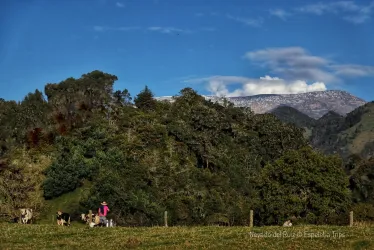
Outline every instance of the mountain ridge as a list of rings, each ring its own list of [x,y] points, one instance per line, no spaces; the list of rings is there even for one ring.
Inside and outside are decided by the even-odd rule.
[[[341,115],[345,115],[360,106],[365,105],[366,101],[353,95],[346,91],[340,90],[328,90],[324,91],[319,91],[295,94],[265,94],[249,96],[229,97],[223,97],[208,95],[201,95],[205,98],[214,102],[222,102],[225,98],[231,102],[236,106],[241,107],[250,107],[252,111],[259,114],[264,113],[268,113],[280,106],[288,106],[296,109],[312,118],[317,119],[321,118],[322,116],[330,111],[333,111]],[[174,101],[172,96],[164,96],[162,97],[155,97],[156,100]]]
[[[310,128],[311,127],[315,124],[317,120],[294,108],[289,106],[281,105],[283,106],[279,106],[274,109],[270,110],[269,114],[270,113],[274,115],[279,119],[285,122],[292,123],[300,127],[306,127]]]

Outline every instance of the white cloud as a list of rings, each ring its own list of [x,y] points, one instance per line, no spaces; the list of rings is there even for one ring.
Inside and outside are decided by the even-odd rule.
[[[321,2],[314,4],[307,5],[296,9],[297,11],[312,14],[318,15],[329,14],[333,14],[341,16],[345,20],[356,24],[363,23],[370,20],[371,16],[374,12],[374,1],[373,1],[367,5],[360,5],[353,1],[336,1],[338,2],[325,3]]]
[[[124,8],[125,6],[126,5],[120,2],[116,2],[116,6],[120,8]]]
[[[269,69],[271,73],[278,74],[287,79],[295,80],[300,79],[304,79],[312,81],[337,82],[338,78],[326,68],[331,63],[327,59],[320,57],[311,55],[304,49],[300,47],[286,47],[284,48],[271,48],[248,52],[244,56],[245,58],[258,65]]]
[[[317,4],[307,5],[303,7],[298,8],[298,9],[300,12],[304,12],[313,14],[320,15],[324,14],[329,7],[330,6],[325,4],[319,3]]]
[[[355,16],[347,16],[343,18],[343,19],[353,23],[358,24],[364,23],[369,20],[370,20],[370,16],[368,15],[357,15]]]
[[[253,79],[244,77],[232,76],[212,76],[214,77],[201,78],[188,80],[184,82],[191,83],[195,82],[205,83],[207,87],[207,90],[211,92],[211,94],[218,96],[234,97],[235,96],[246,96],[262,94],[292,94],[327,90],[326,85],[322,82],[315,82],[309,85],[306,81],[298,80],[292,81],[288,81],[275,77],[266,76],[259,79]],[[229,92],[228,86],[233,84],[239,84],[242,86]]]
[[[283,20],[286,20],[287,17],[291,15],[291,14],[285,11],[286,10],[278,9],[273,9],[275,10],[270,10],[269,12],[270,14],[279,18]]]
[[[284,48],[271,48],[247,52],[244,57],[259,66],[281,77],[272,77],[267,75],[258,79],[238,76],[215,76],[185,79],[184,78],[183,83],[194,84],[205,84],[207,89],[214,95],[223,96],[242,96],[262,94],[292,94],[326,90],[329,85],[341,82],[347,77],[365,77],[374,76],[374,66],[370,66],[351,64],[340,64],[320,56],[314,56],[301,47],[286,47]],[[234,84],[241,87],[232,90]]]
[[[247,77],[233,76],[212,76],[193,78],[194,76],[192,77],[187,77],[183,79],[185,83],[200,83],[207,82],[213,80],[218,79],[221,81],[235,83],[243,83],[249,79]]]
[[[335,14],[339,12],[356,12],[360,10],[360,7],[357,5],[352,1],[340,1],[338,2],[326,3],[318,2],[320,3],[310,4],[302,7],[298,9],[299,11],[313,14],[320,15],[328,13],[335,13]]]
[[[178,34],[182,33],[187,34],[191,34],[199,31],[204,32],[212,32],[216,31],[216,28],[210,27],[203,27],[198,30],[180,29],[181,28],[170,27],[166,27],[154,26],[152,27],[148,27],[147,30],[161,33],[166,34]]]
[[[283,65],[295,67],[304,67],[302,66],[311,67],[317,67],[325,64],[328,62],[323,58],[309,55],[307,51],[300,47],[285,47],[281,48],[271,48],[260,50],[248,52],[243,56],[246,58],[255,61],[264,63],[272,67],[280,67]]]
[[[230,15],[225,16],[229,19],[230,19],[243,24],[247,26],[258,27],[262,26],[263,20],[262,18],[253,19],[249,18],[237,17]]]
[[[203,32],[211,32],[216,31],[216,29],[212,27],[203,27],[198,30],[194,31],[186,29],[182,29],[173,27],[166,27],[154,26],[146,28],[142,28],[137,26],[124,26],[120,27],[100,26],[98,25],[93,27],[93,30],[97,32],[112,31],[127,31],[140,30],[144,30],[162,33],[165,34],[177,34],[181,33],[186,34],[190,34],[194,33],[198,31]]]
[[[116,27],[100,26],[95,26],[93,27],[95,31],[99,32],[110,31],[127,31],[138,30],[141,28],[136,26],[122,27]]]
[[[353,64],[346,64],[344,65],[334,65],[330,67],[333,69],[334,69],[336,74],[338,75],[345,76],[349,76],[353,77],[354,76],[361,77],[370,76],[374,76],[374,66],[355,65]]]
[[[300,47],[287,47],[283,48],[271,48],[247,52],[244,57],[256,65],[268,69],[271,73],[279,75],[283,78],[289,80],[297,80],[302,79],[307,81],[324,82],[329,84],[341,82],[343,77],[347,76],[354,77],[374,76],[374,66],[351,64],[340,64],[331,60],[318,56],[311,55],[308,51]]]
[[[153,26],[148,28],[149,31],[153,31],[162,33],[166,34],[177,33],[192,33],[192,31],[188,30],[182,29],[171,27],[165,27]]]

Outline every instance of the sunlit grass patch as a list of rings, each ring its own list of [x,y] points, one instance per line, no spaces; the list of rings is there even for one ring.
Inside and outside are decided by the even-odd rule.
[[[0,240],[1,249],[278,249],[363,249],[371,249],[374,245],[374,227],[361,225],[357,227],[307,226],[299,226],[287,228],[281,227],[256,227],[252,229],[248,227],[140,227],[95,228],[81,227],[59,227],[55,225],[34,225],[0,224],[1,235]]]

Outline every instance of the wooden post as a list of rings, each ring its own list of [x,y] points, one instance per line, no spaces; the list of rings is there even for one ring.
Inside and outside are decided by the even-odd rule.
[[[54,224],[55,223],[54,219],[54,215],[52,215],[52,224]]]
[[[253,210],[250,210],[250,228],[253,228]]]
[[[167,211],[165,211],[164,214],[164,221],[165,227],[168,227],[168,220],[167,215]]]
[[[92,220],[92,210],[89,210],[89,226],[91,224]]]
[[[352,227],[353,225],[353,211],[350,211],[349,222],[349,226]]]

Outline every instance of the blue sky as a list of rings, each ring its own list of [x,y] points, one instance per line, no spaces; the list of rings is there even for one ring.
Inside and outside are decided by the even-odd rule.
[[[184,87],[192,87],[202,94],[213,94],[230,96],[269,93],[295,93],[327,89],[343,89],[368,101],[374,100],[374,0],[344,1],[256,0],[66,0],[2,0],[0,4],[0,98],[20,100],[28,93],[37,89],[44,90],[45,83],[57,83],[69,77],[77,77],[96,69],[119,76],[114,88],[119,89],[127,88],[134,96],[147,84],[156,96],[175,95]]]

